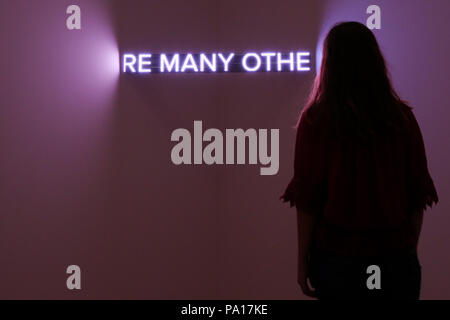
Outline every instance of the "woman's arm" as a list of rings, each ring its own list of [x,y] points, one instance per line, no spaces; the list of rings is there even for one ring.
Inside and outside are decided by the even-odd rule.
[[[322,130],[322,127],[317,124],[313,124],[305,118],[305,113],[302,112],[297,128],[295,149],[294,166],[294,175],[285,192],[281,198],[285,201],[289,201],[291,206],[295,205],[297,212],[298,238],[298,282],[304,294],[313,297],[315,296],[315,292],[311,289],[307,282],[308,276],[307,272],[308,258],[316,222],[315,216],[322,210],[324,202],[324,195],[326,190],[328,166],[328,150],[329,144],[326,130]]]
[[[315,215],[307,213],[297,208],[297,219],[298,241],[298,278],[297,280],[304,294],[310,297],[316,297],[314,290],[309,286],[307,281],[308,277],[308,257],[311,246],[313,233],[316,221]]]

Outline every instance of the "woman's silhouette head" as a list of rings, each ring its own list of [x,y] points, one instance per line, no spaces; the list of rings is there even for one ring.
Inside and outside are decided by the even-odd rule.
[[[381,133],[384,129],[398,127],[403,117],[401,106],[403,103],[393,89],[391,83],[384,59],[375,37],[367,27],[357,22],[344,22],[336,25],[330,30],[324,42],[322,59],[320,72],[316,78],[315,82],[306,111],[308,118],[312,119],[311,114],[315,113],[314,110],[322,110],[334,121],[334,135],[352,137],[367,137],[376,134]]]

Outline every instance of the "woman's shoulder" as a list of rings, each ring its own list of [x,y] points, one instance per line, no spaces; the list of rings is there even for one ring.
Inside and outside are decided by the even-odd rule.
[[[316,105],[309,105],[304,108],[300,114],[299,119],[297,123],[297,139],[300,135],[303,141],[311,141],[311,143],[317,143],[324,144],[329,137],[329,131],[328,115],[320,106]]]
[[[404,115],[407,121],[408,125],[407,127],[411,130],[415,131],[420,130],[419,124],[413,111],[413,107],[410,106],[407,102],[403,101],[399,101],[400,109]]]
[[[314,103],[306,106],[302,111],[300,117],[299,124],[317,128],[323,128],[326,124],[329,119],[329,110],[322,104]]]
[[[399,100],[395,102],[398,106],[398,108],[403,115],[405,119],[409,121],[410,122],[415,122],[416,120],[413,110],[413,107],[407,102],[403,100]]]

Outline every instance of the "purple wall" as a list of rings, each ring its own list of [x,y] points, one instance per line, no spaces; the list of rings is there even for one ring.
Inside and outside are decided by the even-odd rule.
[[[158,1],[50,1],[8,0],[0,4],[0,26],[2,33],[0,104],[0,275],[0,298],[175,298],[294,299],[303,298],[296,283],[296,244],[295,211],[277,200],[291,174],[295,132],[291,128],[310,88],[315,72],[299,74],[170,74],[142,78],[119,75],[119,52],[149,50],[156,52],[221,50],[226,51],[305,49],[314,52],[320,38],[334,22],[345,20],[366,21],[365,9],[371,1],[276,1],[264,0],[238,1],[180,0]],[[424,136],[430,169],[440,196],[440,204],[427,213],[420,248],[424,274],[422,298],[450,298],[450,282],[445,275],[450,266],[449,247],[449,174],[450,152],[448,147],[450,107],[445,97],[450,90],[447,79],[449,46],[446,40],[450,3],[445,0],[423,1],[374,1],[382,7],[382,29],[375,32],[388,61],[395,85],[401,95],[413,105]],[[209,166],[174,166],[170,159],[172,131],[178,127],[192,130],[193,120],[202,120],[205,128],[280,128],[280,172],[274,176],[259,176],[259,165]],[[82,31],[68,31],[65,27],[65,8],[74,2],[82,8]],[[75,263],[82,268],[82,291],[67,291],[65,267]]]

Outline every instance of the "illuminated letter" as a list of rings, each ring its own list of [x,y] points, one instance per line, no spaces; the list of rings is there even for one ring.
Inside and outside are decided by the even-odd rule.
[[[203,158],[205,163],[209,165],[214,164],[223,164],[223,137],[221,131],[217,129],[212,128],[205,131],[203,137],[203,141],[211,141],[214,137],[214,140],[205,147],[203,153]]]
[[[149,73],[151,72],[151,68],[145,68],[142,66],[147,65],[151,65],[151,61],[145,61],[143,60],[147,58],[149,59],[153,56],[150,54],[140,54],[138,60],[139,58],[139,62],[138,67],[139,73]]]
[[[67,14],[71,14],[72,15],[68,17],[66,21],[66,26],[68,30],[75,30],[73,29],[80,30],[81,28],[81,10],[79,6],[75,5],[70,5],[69,7],[68,5],[66,12]]]
[[[67,278],[66,285],[69,290],[73,290],[75,289],[80,290],[81,288],[81,270],[79,266],[75,265],[71,265],[67,267],[66,272],[66,273],[71,275]]]
[[[258,54],[254,53],[248,53],[244,55],[242,62],[242,64],[245,70],[249,72],[254,72],[258,70],[261,66],[261,60]],[[248,58],[249,58],[251,57],[255,58],[256,62],[255,66],[253,67],[249,67],[247,63]]]
[[[234,53],[229,54],[227,58],[226,58],[220,53],[219,52],[219,57],[222,61],[224,64],[224,72],[228,72],[229,70],[229,64],[233,58],[234,57]]]
[[[172,72],[172,69],[175,68],[175,72],[179,72],[179,54],[174,54],[169,64],[169,62],[167,57],[166,54],[161,54],[160,57],[160,71],[161,73],[165,72],[165,68],[166,70],[167,68],[168,72]]]
[[[279,167],[279,129],[271,129],[271,156],[268,155],[267,145],[268,141],[267,136],[267,129],[259,129],[259,160],[261,164],[266,165],[271,164],[267,167],[260,168],[260,175],[274,175],[278,173]]]
[[[304,56],[307,57],[311,56],[309,52],[297,52],[296,56],[297,58],[297,71],[309,71],[311,67],[307,66],[302,66],[303,63],[307,64],[311,63],[309,59],[305,59],[301,58]]]
[[[171,141],[180,141],[180,137],[183,140],[174,146],[171,152],[171,158],[172,162],[176,165],[185,164],[191,164],[191,136],[189,131],[185,129],[181,128],[173,131],[171,137]],[[182,152],[182,155],[179,153]]]
[[[276,53],[266,52],[265,53],[261,53],[261,56],[266,57],[266,71],[271,71],[271,57],[275,57],[276,55]]]
[[[215,72],[217,71],[216,54],[213,54],[212,57],[212,62],[209,60],[208,59],[204,53],[200,54],[200,71],[203,72],[205,71],[205,63],[207,64],[210,70],[210,71]]]
[[[136,63],[136,56],[132,54],[124,54],[123,57],[123,71],[124,73],[127,72],[127,66],[128,66],[131,72],[135,74],[136,70],[134,66]]]
[[[370,5],[367,9],[366,13],[369,14],[373,14],[367,18],[367,26],[370,30],[377,29],[381,29],[381,10],[379,6],[377,5]]]
[[[198,72],[198,68],[195,62],[192,54],[187,54],[182,67],[181,70],[181,72],[185,72],[186,69],[192,69],[196,72]]]
[[[287,64],[288,62],[290,67],[289,69],[290,71],[294,71],[294,54],[295,53],[291,52],[289,54],[289,59],[282,59],[282,54],[280,53],[277,54],[277,67],[278,71],[282,71],[282,64]]]

